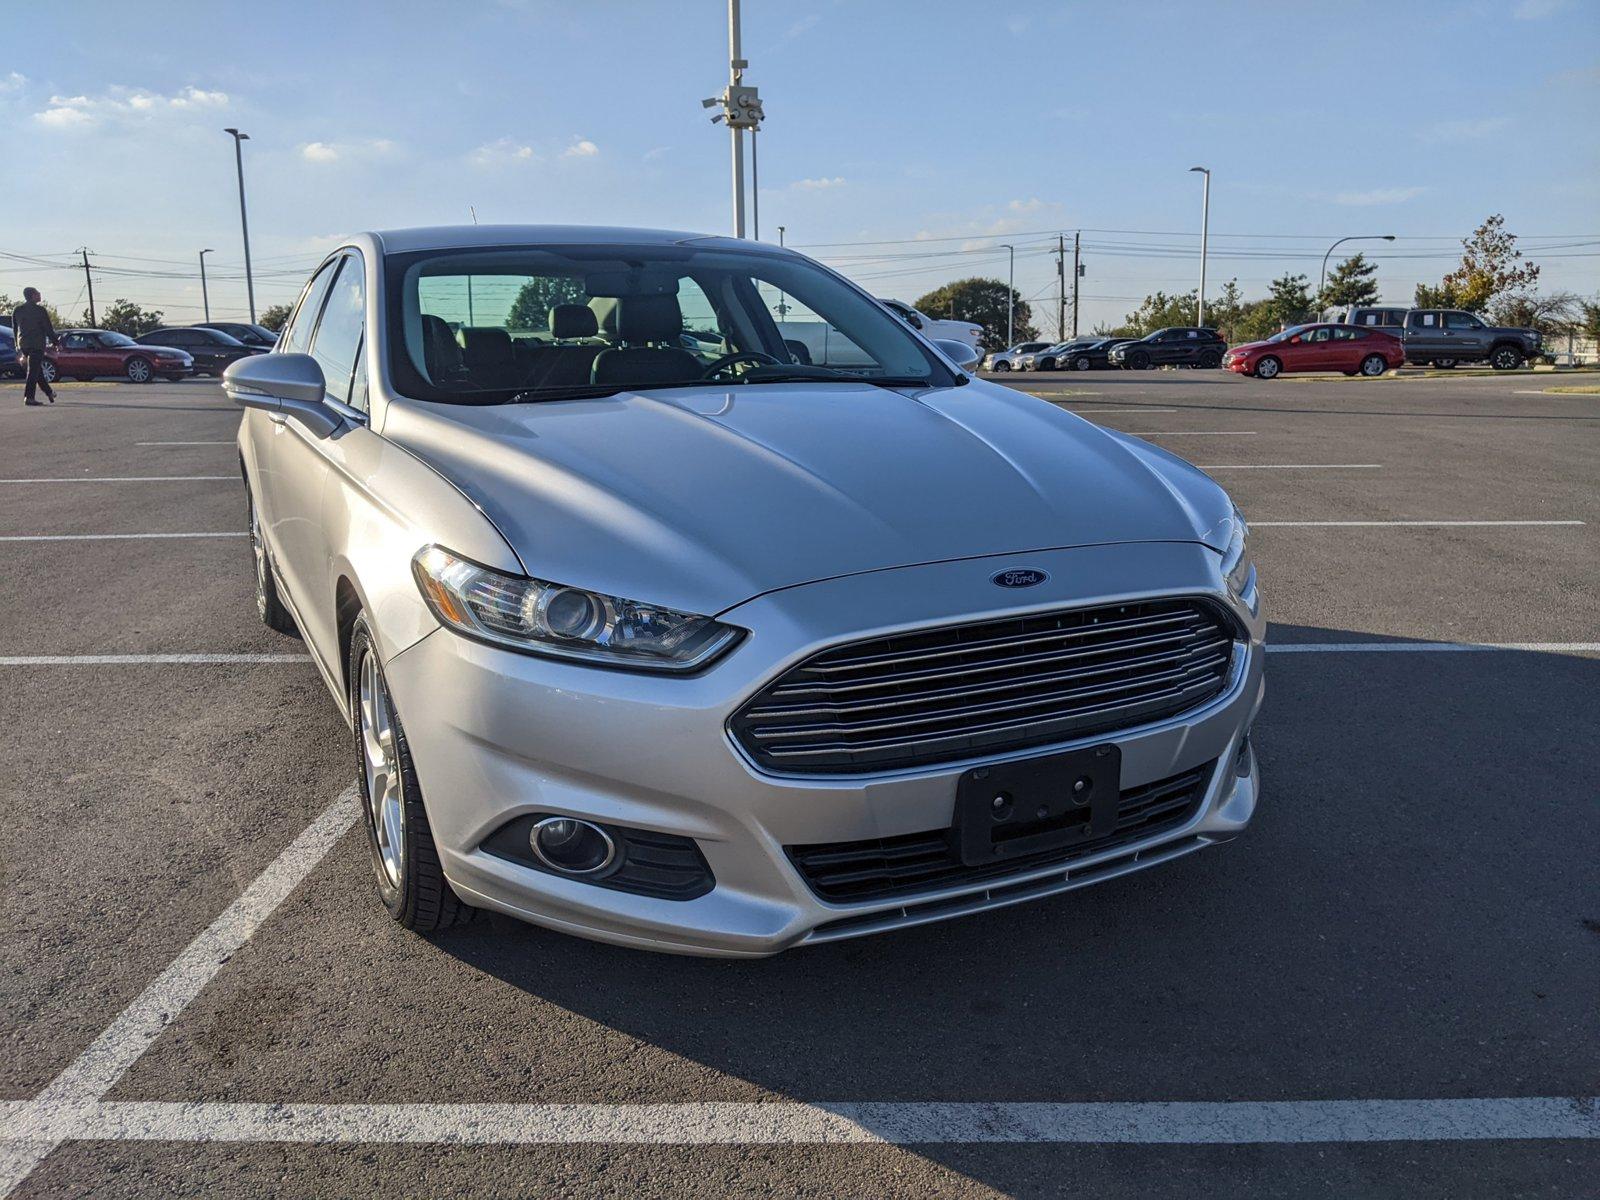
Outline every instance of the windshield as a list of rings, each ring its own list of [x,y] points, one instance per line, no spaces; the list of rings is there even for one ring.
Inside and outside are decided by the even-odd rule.
[[[797,381],[873,382],[890,386],[950,386],[965,382],[885,308],[811,261],[792,254],[687,245],[562,246],[444,250],[391,256],[386,263],[391,375],[398,392],[420,399],[456,403],[527,402],[714,382],[747,386]]]
[[[103,345],[117,347],[127,347],[137,345],[132,339],[124,334],[113,332],[103,332],[98,335],[99,342]]]
[[[1288,328],[1266,339],[1270,343],[1282,343],[1297,335],[1304,333],[1309,326],[1303,325],[1296,325]]]

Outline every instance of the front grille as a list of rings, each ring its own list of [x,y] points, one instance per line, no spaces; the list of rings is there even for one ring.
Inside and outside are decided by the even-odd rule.
[[[1100,734],[1171,717],[1211,700],[1227,686],[1234,640],[1227,617],[1199,599],[1165,599],[1016,617],[906,633],[826,650],[789,671],[741,708],[729,724],[732,734],[757,765],[786,773],[844,773],[924,766]]]
[[[862,903],[1026,873],[1048,865],[1063,864],[1183,827],[1198,811],[1214,766],[1213,762],[1158,782],[1123,791],[1119,799],[1117,828],[1101,838],[996,864],[963,865],[949,829],[939,829],[889,838],[840,843],[787,846],[785,851],[813,891],[824,900],[837,903]]]

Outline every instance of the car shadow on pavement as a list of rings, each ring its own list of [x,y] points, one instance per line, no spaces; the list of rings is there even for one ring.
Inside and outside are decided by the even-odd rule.
[[[1600,906],[1592,817],[1599,731],[1600,659],[1552,652],[1275,653],[1254,738],[1266,783],[1255,823],[1238,841],[1094,887],[972,917],[745,962],[673,957],[606,946],[491,916],[434,943],[476,970],[725,1078],[709,1098],[747,1093],[809,1101],[1042,1101],[1292,1099],[1585,1094],[1591,1083],[1593,965]],[[1009,1157],[931,1145],[915,1152],[1007,1191]],[[1417,643],[1346,630],[1278,625],[1272,643]]]

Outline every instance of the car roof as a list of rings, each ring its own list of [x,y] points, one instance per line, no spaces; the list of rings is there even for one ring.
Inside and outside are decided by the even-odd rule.
[[[636,245],[678,245],[691,242],[706,243],[727,248],[760,249],[778,253],[780,248],[744,239],[690,232],[623,227],[558,225],[455,225],[372,231],[346,241],[371,239],[382,253],[405,253],[424,250],[531,245],[623,244]]]

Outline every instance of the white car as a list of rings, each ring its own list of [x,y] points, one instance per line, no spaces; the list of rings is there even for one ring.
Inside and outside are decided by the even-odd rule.
[[[1016,344],[1008,349],[990,354],[984,360],[982,364],[983,369],[991,371],[1009,371],[1023,369],[1018,362],[1023,356],[1034,354],[1050,347],[1051,342],[1033,341]]]
[[[968,344],[981,353],[982,327],[974,323],[954,320],[944,320],[930,317],[902,301],[880,298],[880,302],[930,341],[958,341]]]

